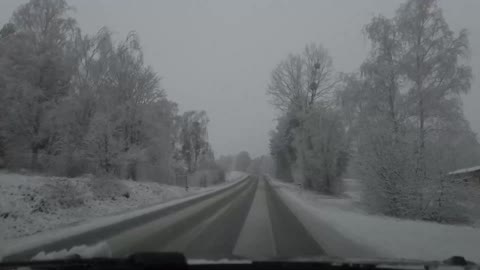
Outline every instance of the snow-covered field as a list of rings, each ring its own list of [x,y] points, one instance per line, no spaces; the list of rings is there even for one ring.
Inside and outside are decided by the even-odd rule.
[[[188,192],[182,187],[165,185],[153,182],[136,182],[125,180],[96,179],[92,177],[74,178],[31,176],[1,172],[0,177],[0,240],[11,240],[45,231],[66,227],[109,215],[118,214],[197,194],[206,192],[217,187],[211,187],[203,188],[191,187]]]
[[[293,185],[280,182],[275,180],[271,181],[287,204],[326,251],[330,255],[342,257],[370,257],[402,259],[441,260],[456,255],[461,255],[472,261],[480,262],[480,229],[475,227],[447,225],[421,221],[403,220],[382,216],[371,215],[362,210],[358,202],[361,197],[359,183],[350,178],[345,185],[346,189],[345,196],[338,198],[331,197],[300,189]]]

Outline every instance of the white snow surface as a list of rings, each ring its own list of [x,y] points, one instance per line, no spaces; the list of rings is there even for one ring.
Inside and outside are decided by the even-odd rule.
[[[92,246],[82,245],[73,247],[69,249],[65,249],[58,251],[47,253],[43,252],[43,251],[34,256],[31,260],[45,260],[62,259],[66,258],[70,256],[77,255],[84,259],[93,258],[111,258],[112,254],[110,248],[106,242],[101,242]]]
[[[238,178],[231,182],[205,188],[190,188],[188,192],[181,187],[165,185],[152,182],[136,182],[125,180],[113,180],[118,186],[107,185],[98,187],[96,181],[104,181],[99,179],[79,178],[67,178],[32,176],[4,173],[0,173],[0,238],[3,242],[0,252],[0,258],[30,248],[42,245],[101,227],[116,223],[168,207],[172,205],[207,195],[214,191],[227,188],[244,178]],[[124,197],[125,191],[129,191],[129,198]],[[42,211],[34,211],[41,207]],[[4,213],[9,213],[5,218]],[[55,190],[61,186],[60,190]]]
[[[328,255],[346,258],[376,258],[426,260],[443,260],[455,255],[460,255],[472,261],[480,263],[480,228],[464,226],[447,225],[429,222],[410,220],[404,220],[388,217],[369,214],[361,208],[358,202],[359,195],[357,190],[348,190],[348,187],[358,187],[351,178],[347,186],[346,195],[340,198],[327,196],[308,191],[302,190],[292,184],[288,184],[273,180],[271,182],[287,204],[302,222],[306,228],[325,250]]]
[[[103,216],[120,213],[188,196],[208,190],[194,187],[190,188],[188,192],[182,187],[165,185],[153,182],[138,182],[122,180],[95,179],[91,177],[77,178],[46,177],[4,173],[0,173],[0,240],[7,240],[26,236]]]
[[[465,168],[464,168],[447,173],[450,175],[457,174],[467,173],[476,171],[480,170],[480,166],[473,166],[475,167]]]

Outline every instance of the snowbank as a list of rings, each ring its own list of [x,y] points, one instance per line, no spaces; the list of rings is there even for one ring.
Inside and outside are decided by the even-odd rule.
[[[448,173],[448,175],[461,174],[473,172],[480,170],[480,166],[473,166],[475,167],[465,168],[453,171]]]
[[[461,255],[472,261],[480,262],[480,253],[478,252],[480,244],[480,229],[474,227],[446,225],[428,222],[396,219],[388,217],[371,215],[362,210],[355,200],[356,196],[351,197],[337,198],[316,194],[312,192],[300,190],[295,186],[275,181],[270,181],[288,205],[329,255],[343,257],[356,257],[362,258],[371,257],[397,259],[441,260],[456,255]],[[358,195],[357,191],[349,191]]]
[[[31,176],[4,173],[0,173],[0,240],[14,239],[38,233],[44,231],[59,228],[104,216],[126,212],[137,209],[211,190],[214,187],[206,188],[191,187],[188,192],[182,187],[172,186],[151,182],[138,182],[123,180],[94,179],[89,177],[79,178],[70,178]]]
[[[112,254],[110,248],[107,243],[103,242],[98,243],[98,244],[90,246],[84,245],[72,247],[71,249],[65,249],[58,251],[47,253],[41,252],[33,257],[32,260],[45,260],[64,259],[70,256],[79,256],[84,259],[99,257],[104,258],[108,258],[112,257]]]

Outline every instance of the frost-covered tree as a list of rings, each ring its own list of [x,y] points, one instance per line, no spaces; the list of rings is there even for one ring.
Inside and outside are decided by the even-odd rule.
[[[299,125],[297,120],[291,113],[287,113],[278,118],[276,129],[270,132],[270,152],[275,164],[275,177],[289,182],[293,181],[292,166],[296,159],[296,152],[293,144],[294,136],[294,129]]]
[[[230,155],[221,155],[216,161],[217,164],[225,171],[232,171],[234,168],[234,157]]]
[[[365,31],[371,45],[370,55],[361,67],[360,76],[348,76],[345,81],[344,90],[340,95],[346,116],[350,120],[349,131],[355,149],[354,162],[356,170],[367,183],[366,198],[370,206],[383,213],[395,216],[450,221],[462,219],[452,213],[459,212],[453,198],[456,192],[451,184],[446,185],[448,171],[460,167],[471,165],[473,160],[478,160],[478,143],[463,115],[459,94],[467,92],[470,86],[471,72],[464,60],[468,47],[467,37],[464,30],[457,35],[451,31],[443,17],[437,2],[433,0],[417,1],[411,0],[401,6],[393,20],[377,16],[366,26]]]
[[[247,170],[249,173],[257,175],[262,175],[266,174],[273,175],[274,172],[273,167],[273,161],[271,157],[264,155],[263,155],[253,159],[252,160]]]
[[[63,130],[60,147],[62,154],[63,160],[69,160],[68,164],[75,164],[78,159],[85,158],[89,166],[94,168],[98,171],[129,178],[136,179],[138,166],[148,164],[154,165],[158,160],[159,154],[153,152],[158,151],[163,156],[171,154],[173,150],[171,146],[173,139],[173,123],[176,111],[175,106],[171,106],[166,100],[157,75],[152,69],[143,63],[143,55],[136,33],[130,33],[124,41],[117,44],[114,43],[108,30],[103,27],[94,37],[84,36],[77,39],[75,45],[78,62],[78,68],[73,76],[71,89],[68,96],[62,100],[62,118],[57,121],[59,125]],[[104,156],[110,157],[108,162],[98,152],[102,149]],[[97,127],[103,123],[103,128]],[[104,153],[108,150],[111,154]]]
[[[178,125],[178,159],[184,163],[189,173],[193,173],[196,171],[203,156],[209,153],[210,149],[208,141],[207,125],[209,121],[205,111],[187,111],[180,117]]]
[[[0,38],[3,38],[1,39],[8,37],[10,35],[14,34],[16,30],[15,31],[15,27],[13,23],[8,23],[4,25],[3,25],[1,29],[0,30]]]
[[[408,97],[412,105],[412,112],[417,128],[417,159],[416,170],[419,181],[428,178],[428,166],[427,161],[429,138],[429,132],[436,127],[437,123],[441,121],[457,110],[461,110],[460,93],[466,93],[470,88],[471,76],[471,68],[461,60],[466,56],[468,49],[468,40],[466,30],[462,30],[457,34],[452,31],[445,20],[437,0],[429,0],[421,1],[409,0],[398,9],[395,19],[404,52],[401,65],[409,81]]]
[[[306,187],[329,193],[335,193],[335,184],[340,178],[340,174],[335,171],[336,158],[337,150],[347,151],[344,141],[342,124],[332,126],[328,124],[333,116],[335,109],[335,88],[339,80],[334,72],[331,58],[322,46],[311,44],[306,47],[302,54],[291,54],[273,70],[270,83],[267,92],[272,98],[273,105],[282,112],[276,131],[272,132],[270,143],[271,153],[276,162],[277,178],[293,178],[298,182],[302,182]],[[325,142],[318,138],[324,138],[328,141],[334,133],[339,140],[332,140],[328,142],[332,144],[328,151],[324,148]],[[317,126],[324,126],[332,129],[318,129]]]
[[[55,157],[56,162],[54,172],[71,176],[77,175],[83,173],[88,169],[88,163],[92,163],[90,167],[98,167],[99,164],[89,158],[93,156],[88,150],[93,148],[90,144],[93,134],[91,128],[92,123],[101,119],[108,119],[106,112],[100,103],[101,98],[100,89],[105,86],[105,82],[108,75],[108,59],[112,57],[114,46],[110,33],[107,29],[103,28],[94,36],[84,35],[78,35],[74,42],[72,53],[76,60],[75,64],[76,68],[71,79],[71,86],[68,95],[62,99],[56,111],[57,116],[54,121],[60,134],[59,139],[55,146],[58,153]]]
[[[436,189],[438,185],[438,179],[447,172],[445,163],[440,162],[438,152],[440,143],[439,138],[446,136],[450,137],[448,127],[457,126],[460,133],[469,133],[469,126],[455,124],[464,122],[460,93],[466,93],[470,88],[471,76],[471,69],[465,61],[468,51],[468,39],[466,31],[462,30],[457,34],[450,29],[436,0],[418,1],[407,1],[407,2],[399,8],[395,19],[403,46],[404,53],[401,61],[402,69],[407,79],[407,101],[410,106],[410,119],[416,130],[415,149],[415,177],[416,185],[422,188]],[[421,209],[420,216],[430,215],[429,207],[436,196],[455,196],[451,194],[425,194],[419,193],[418,204]],[[439,156],[449,155],[448,151],[443,153]]]
[[[242,152],[238,153],[235,159],[235,169],[238,171],[242,171],[246,172],[250,165],[252,161],[252,160],[248,152],[246,151],[240,151]]]
[[[138,35],[133,31],[122,42],[115,42],[110,31],[103,27],[96,35],[83,35],[69,14],[71,8],[64,0],[32,0],[18,8],[13,15],[10,23],[5,25],[0,32],[0,120],[0,163],[12,169],[24,167],[59,175],[77,176],[86,173],[111,174],[115,176],[136,179],[140,177],[170,177],[176,132],[175,122],[178,114],[176,105],[168,100],[160,86],[160,79],[153,69],[144,63]]]
[[[331,194],[335,194],[340,191],[341,183],[340,178],[345,171],[348,160],[348,146],[345,139],[345,128],[339,114],[335,110],[321,106],[312,107],[308,114],[304,116],[303,125],[295,132],[303,132],[309,136],[295,136],[295,143],[298,152],[304,155],[301,161],[305,164],[302,164],[303,172],[303,183],[305,187],[325,193]],[[302,142],[301,140],[307,140]]]
[[[0,100],[0,167],[5,167],[6,163],[5,157],[7,149],[7,140],[9,137],[8,122],[8,101],[6,97],[6,79],[4,76],[0,76],[0,94],[2,97]],[[3,59],[3,53],[9,45],[9,40],[15,32],[15,26],[11,23],[6,23],[0,30],[0,59]]]
[[[51,119],[54,115],[54,110],[58,106],[59,100],[67,94],[70,86],[70,81],[74,67],[71,56],[72,43],[79,31],[74,19],[68,16],[69,6],[64,0],[49,0],[45,1],[33,0],[18,8],[14,13],[11,20],[15,34],[10,34],[2,42],[3,52],[0,61],[0,73],[5,84],[2,88],[3,96],[9,103],[9,108],[5,117],[6,133],[6,144],[16,149],[6,150],[9,155],[9,160],[24,159],[30,155],[30,168],[39,169],[39,153],[43,150],[47,150],[58,135],[54,129],[50,127]],[[4,29],[3,34],[13,32]],[[24,161],[20,166],[26,166]]]
[[[356,147],[355,160],[355,166],[357,174],[366,181],[366,198],[369,205],[382,212],[397,216],[407,215],[401,212],[410,207],[403,205],[409,201],[408,195],[415,190],[408,190],[405,181],[409,176],[411,164],[407,164],[411,155],[407,150],[411,148],[406,137],[406,111],[405,102],[400,90],[403,80],[403,75],[400,69],[400,60],[402,56],[401,45],[397,28],[393,20],[380,16],[374,18],[365,28],[365,33],[371,44],[370,54],[361,67],[360,71],[361,78],[354,76],[345,77],[344,91],[341,95],[344,110],[350,117],[351,122],[349,128],[350,137]]]

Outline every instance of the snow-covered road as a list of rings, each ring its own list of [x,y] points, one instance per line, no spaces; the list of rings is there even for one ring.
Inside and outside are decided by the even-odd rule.
[[[74,248],[70,253],[107,255],[117,257],[145,251],[179,251],[191,259],[215,260],[228,259],[252,259],[257,260],[287,258],[317,258],[326,256],[340,258],[381,259],[412,259],[441,260],[457,254],[464,255],[471,260],[478,261],[474,247],[479,239],[478,229],[458,226],[451,226],[415,221],[402,221],[384,217],[373,216],[352,208],[352,200],[344,197],[331,197],[301,190],[292,185],[261,177],[250,176],[242,181],[234,181],[214,192],[160,205],[156,210],[138,212],[129,219],[104,227],[82,232],[77,235],[71,235],[52,243],[15,254],[4,259],[25,259],[33,256],[42,250],[49,252],[56,251],[52,256],[69,254],[68,249]],[[439,241],[448,241],[448,244],[441,245]],[[49,256],[41,254],[40,258]]]
[[[296,217],[274,192],[269,183],[262,178],[250,177],[249,180],[217,196],[213,197],[164,217],[111,238],[106,241],[110,247],[113,256],[122,256],[136,252],[145,251],[176,251],[184,253],[189,259],[208,259],[213,260],[226,259],[249,259],[260,260],[291,257],[308,257],[325,255],[323,250],[310,235]]]
[[[124,256],[135,252],[150,251],[178,251],[184,253],[189,259],[236,259],[240,258],[257,259],[271,259],[281,257],[308,257],[324,255],[324,251],[309,234],[291,211],[285,205],[274,191],[268,182],[261,178],[250,177],[244,181],[236,182],[229,187],[219,191],[212,196],[204,197],[192,203],[187,203],[182,206],[175,206],[170,210],[166,209],[146,218],[137,217],[135,222],[123,226],[114,225],[67,238],[36,249],[24,251],[5,258],[7,260],[28,258],[38,253],[43,248],[47,253],[64,249],[68,250],[74,246],[92,245],[103,250],[108,246],[108,252],[101,253],[116,256]],[[69,253],[64,251],[56,254],[64,254]],[[77,247],[75,251],[82,250]]]

